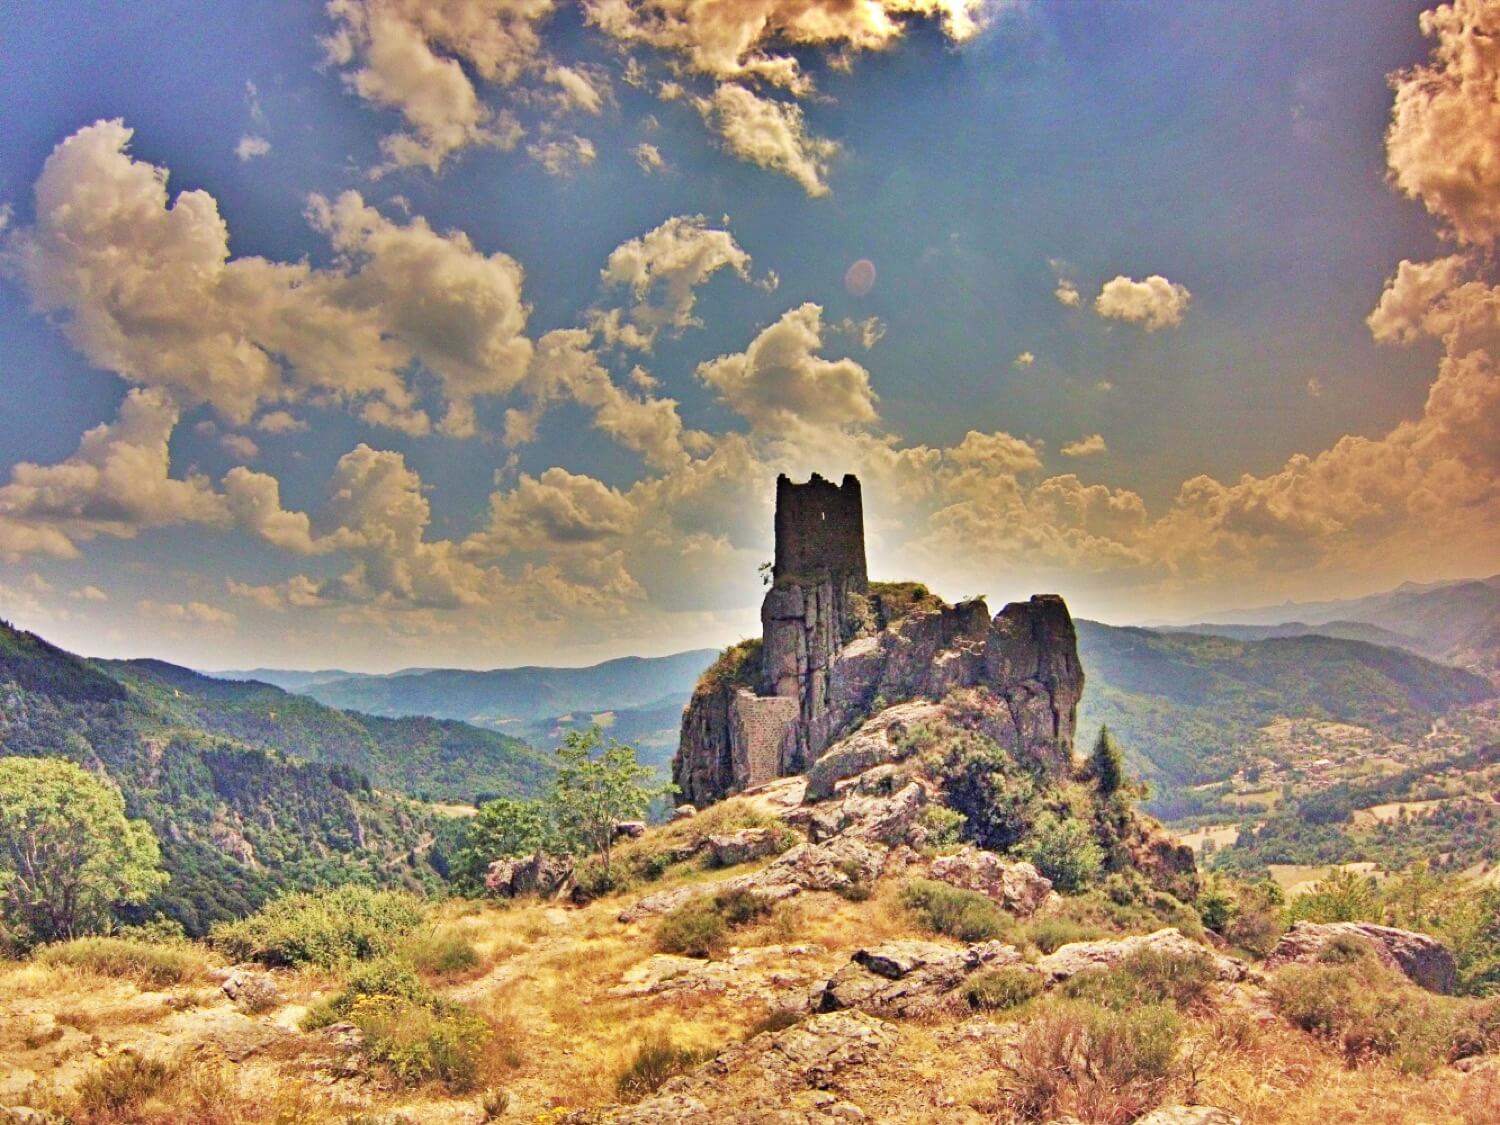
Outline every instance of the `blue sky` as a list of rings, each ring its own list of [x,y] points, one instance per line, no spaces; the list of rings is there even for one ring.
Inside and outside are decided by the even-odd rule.
[[[1494,183],[1453,193],[1451,121],[1418,98],[1388,150],[1396,71],[1427,64],[1435,109],[1482,103],[1446,60],[1474,47],[1495,6],[1471,1],[1421,28],[1422,4],[1003,4],[972,0],[871,0],[860,9],[756,2],[729,16],[695,0],[338,0],[333,4],[66,4],[0,14],[0,467],[0,613],[90,653],[160,655],[206,666],[568,663],[726,642],[753,629],[777,471],[865,477],[873,570],[999,601],[1055,588],[1081,613],[1118,621],[1185,617],[1229,604],[1345,594],[1497,569],[1489,322],[1482,318]],[[874,288],[852,294],[844,273],[859,258],[875,263]],[[1500,145],[1482,116],[1462,143]]]

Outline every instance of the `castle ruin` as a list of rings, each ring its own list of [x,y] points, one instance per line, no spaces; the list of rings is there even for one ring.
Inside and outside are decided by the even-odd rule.
[[[700,806],[780,777],[806,771],[833,742],[881,701],[942,697],[957,687],[985,686],[1007,702],[1013,719],[1012,749],[1057,765],[1071,760],[1074,717],[1083,682],[1071,619],[1060,597],[1044,595],[1007,606],[992,620],[982,599],[951,605],[923,592],[913,601],[912,587],[871,587],[866,568],[861,483],[850,473],[837,485],[815,474],[803,485],[777,478],[773,580],[761,606],[762,642],[731,649],[701,682],[686,711],[672,776],[686,799]]]

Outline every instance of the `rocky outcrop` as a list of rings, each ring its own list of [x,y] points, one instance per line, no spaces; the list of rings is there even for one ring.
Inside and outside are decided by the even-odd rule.
[[[1006,910],[1022,918],[1028,917],[1043,905],[1052,894],[1052,883],[1029,862],[1006,862],[993,853],[970,846],[952,855],[942,856],[932,861],[929,872],[932,878],[960,888],[984,894]]]
[[[729,833],[707,837],[706,844],[711,864],[717,867],[729,867],[774,855],[786,850],[796,837],[784,829],[766,828],[748,828]]]
[[[817,1015],[785,1030],[763,1033],[725,1051],[691,1073],[667,1081],[656,1095],[632,1107],[607,1112],[603,1119],[617,1125],[697,1125],[708,1120],[736,1125],[789,1119],[783,1115],[789,1097],[805,1092],[838,1089],[843,1074],[887,1060],[899,1037],[893,1025],[860,1012],[838,1011]],[[850,1118],[837,1113],[838,1097],[825,1092],[819,1099],[828,1120],[862,1120],[865,1114]]]
[[[739,1001],[755,1001],[770,1009],[802,1007],[816,976],[816,957],[825,951],[817,945],[772,946],[733,950],[725,959],[713,960],[658,954],[624,972],[620,984],[611,990],[613,995],[628,998],[684,993],[697,996],[724,995]]]
[[[1401,972],[1419,986],[1438,993],[1451,993],[1457,968],[1452,953],[1436,939],[1424,934],[1396,928],[1356,922],[1322,923],[1301,922],[1294,925],[1281,939],[1266,961],[1268,968],[1290,963],[1315,963],[1322,960],[1332,943],[1353,941],[1365,945],[1374,956],[1389,967]]]
[[[806,801],[820,801],[832,796],[838,783],[859,776],[874,767],[899,761],[906,754],[901,741],[923,724],[938,721],[943,710],[934,702],[924,700],[894,705],[874,716],[855,731],[832,746],[807,769]]]
[[[571,879],[573,866],[571,858],[538,852],[530,856],[497,860],[491,863],[485,877],[485,892],[498,897],[514,897],[531,894],[548,897],[559,893]]]
[[[1020,951],[1002,942],[987,942],[956,948],[926,941],[904,940],[857,951],[849,963],[827,982],[813,1002],[819,1011],[855,1009],[893,1017],[908,1017],[930,1014],[957,1002],[955,991],[973,972],[1022,962]]]
[[[1247,965],[1236,959],[1216,954],[1188,938],[1175,928],[1165,928],[1146,935],[1133,936],[1121,939],[1071,943],[1062,946],[1036,963],[1036,969],[1043,974],[1049,984],[1059,983],[1085,971],[1114,968],[1134,954],[1146,950],[1182,956],[1201,956],[1211,959],[1215,974],[1221,981],[1240,981],[1247,976]]]
[[[899,724],[915,719],[920,710],[878,723],[887,704],[940,700],[957,688],[985,687],[1004,704],[1005,721],[988,733],[1016,756],[1061,770],[1070,764],[1077,707],[1083,684],[1073,625],[1063,600],[1051,594],[1008,605],[992,618],[982,598],[950,605],[915,587],[870,585],[866,577],[859,482],[850,476],[838,487],[815,476],[804,486],[778,480],[776,560],[772,586],[762,604],[762,639],[731,649],[699,685],[685,713],[672,777],[688,801],[699,807],[788,774],[810,772],[810,800],[832,795],[836,783],[898,756]],[[868,732],[855,731],[836,746],[840,735],[871,715]]]

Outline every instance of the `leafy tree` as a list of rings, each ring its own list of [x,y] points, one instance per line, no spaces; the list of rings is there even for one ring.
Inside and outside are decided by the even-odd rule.
[[[1089,771],[1103,794],[1112,794],[1120,790],[1125,782],[1125,770],[1122,752],[1106,725],[1102,725],[1100,729],[1090,756]]]
[[[642,818],[653,799],[674,789],[673,785],[653,786],[648,784],[655,771],[637,761],[634,749],[611,738],[606,741],[597,724],[586,731],[570,731],[557,751],[558,767],[551,798],[557,829],[565,844],[576,850],[600,855],[605,875],[609,875],[615,826],[619,821]]]
[[[18,940],[26,944],[64,939],[108,928],[118,907],[141,903],[166,883],[156,838],[147,822],[127,819],[121,792],[74,764],[60,759],[0,757],[0,917]]]
[[[551,809],[542,801],[502,797],[484,803],[469,822],[463,845],[456,855],[452,869],[453,880],[464,890],[475,894],[481,889],[489,863],[499,858],[528,854],[540,850],[556,850],[559,846]]]

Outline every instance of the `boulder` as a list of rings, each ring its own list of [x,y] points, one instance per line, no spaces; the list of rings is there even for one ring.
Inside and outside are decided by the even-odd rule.
[[[1281,939],[1266,961],[1268,968],[1290,963],[1316,963],[1328,945],[1335,940],[1352,938],[1364,942],[1382,963],[1403,973],[1416,984],[1433,992],[1451,993],[1454,983],[1456,967],[1452,953],[1436,939],[1428,935],[1396,928],[1358,922],[1318,923],[1301,922],[1294,925]]]
[[[712,835],[707,838],[707,847],[712,865],[720,867],[729,867],[774,855],[785,850],[787,833],[770,828],[748,828],[721,835]]]
[[[823,986],[813,1000],[819,1011],[855,1009],[899,1017],[929,1014],[955,1002],[955,991],[969,975],[981,969],[1021,963],[1019,950],[1000,942],[985,942],[957,948],[932,942],[907,940],[890,942],[877,947],[856,951],[850,962]]]
[[[1113,968],[1132,955],[1144,949],[1181,955],[1203,955],[1211,958],[1218,979],[1225,981],[1241,981],[1247,976],[1247,966],[1239,960],[1216,954],[1188,938],[1174,927],[1159,930],[1147,935],[1139,935],[1120,939],[1070,943],[1062,946],[1036,963],[1036,968],[1044,974],[1049,984],[1055,984],[1088,970]]]
[[[230,973],[220,986],[221,992],[229,999],[253,1011],[263,1011],[276,1005],[279,1000],[279,990],[274,978],[269,974],[237,969]]]
[[[1029,862],[1006,862],[992,852],[969,846],[957,853],[936,858],[929,867],[931,877],[956,887],[984,894],[1003,908],[1023,918],[1032,915],[1052,894],[1052,883]]]
[[[572,877],[573,865],[571,858],[538,851],[530,856],[495,860],[490,864],[484,881],[487,893],[500,897],[515,897],[528,894],[535,894],[547,897],[557,894]]]
[[[697,809],[692,804],[683,804],[676,807],[673,811],[669,819],[671,823],[676,823],[690,818],[696,815]]]

